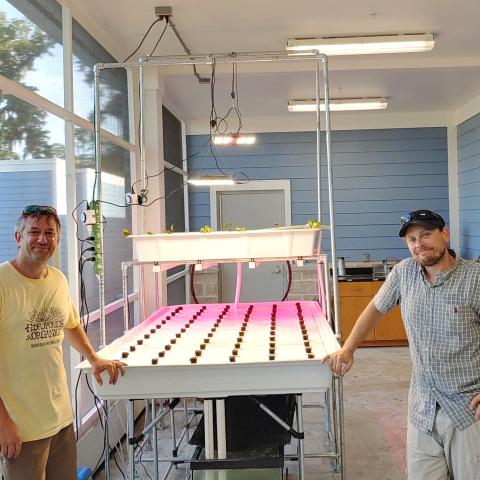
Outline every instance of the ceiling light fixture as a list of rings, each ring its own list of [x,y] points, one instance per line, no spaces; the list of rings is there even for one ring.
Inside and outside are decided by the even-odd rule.
[[[213,135],[213,144],[218,145],[250,145],[255,143],[256,139],[254,135],[230,134],[223,135]]]
[[[194,177],[188,179],[188,183],[195,186],[216,186],[233,185],[237,182],[232,178],[225,175],[203,175],[205,176]]]
[[[346,111],[369,110],[373,110],[386,109],[388,105],[388,102],[386,98],[346,98],[344,99],[330,99],[329,103],[330,111]],[[288,100],[288,112],[315,112],[317,107],[316,100]],[[319,106],[321,111],[325,111],[325,105],[323,99],[322,99]]]
[[[343,37],[298,38],[289,39],[287,43],[287,50],[300,51],[307,50],[311,51],[316,50],[328,56],[338,55],[380,54],[414,52],[423,52],[432,50],[435,42],[433,34],[397,34],[393,35],[375,35],[371,36]]]

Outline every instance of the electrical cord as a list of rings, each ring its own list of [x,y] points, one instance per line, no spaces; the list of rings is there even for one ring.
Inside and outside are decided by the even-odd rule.
[[[157,18],[150,26],[147,30],[142,39],[137,47],[129,56],[124,59],[122,63],[124,63],[128,61],[134,54],[138,52],[142,45],[145,40],[153,27],[156,23],[160,22],[162,20],[159,18]]]
[[[232,101],[232,105],[224,116],[218,116],[215,106],[215,94],[216,72],[216,64],[214,59],[211,68],[210,97],[211,102],[210,119],[210,127],[214,134],[225,134],[230,129],[227,119],[231,114],[232,112],[236,115],[238,125],[236,131],[232,134],[238,135],[243,125],[242,120],[242,114],[239,105],[238,82],[238,76],[237,65],[234,61],[232,64],[232,71],[230,95]],[[232,52],[231,56],[235,59],[236,53]]]
[[[241,130],[243,125],[242,120],[242,115],[239,107],[238,92],[238,83],[237,66],[234,61],[232,64],[232,76],[230,96],[232,100],[232,106],[228,110],[226,114],[222,117],[217,118],[217,129],[214,133],[224,133],[229,130],[228,126],[229,127],[227,119],[233,111],[237,118],[237,128],[235,132],[232,133],[237,136]],[[218,129],[220,124],[225,124],[226,127],[224,132],[219,132]],[[235,58],[236,54],[233,52],[231,57]]]
[[[155,178],[161,175],[166,171],[173,171],[178,167],[164,167],[161,171],[153,175],[146,175],[146,181],[147,183],[149,179],[154,178]],[[141,182],[141,178],[137,180],[133,183],[131,188],[131,192],[134,193],[134,189],[135,185]],[[188,160],[199,154],[199,151],[198,151],[187,157],[186,158],[185,160]],[[144,191],[148,192],[148,182],[144,190]]]
[[[288,273],[288,283],[287,288],[281,300],[283,302],[286,300],[289,294],[292,282],[292,270],[290,261],[286,261]]]
[[[79,280],[80,307],[79,314],[82,325],[86,333],[88,333],[89,317],[89,311],[86,296],[86,287],[83,274],[83,269],[86,262],[83,258],[85,252],[95,250],[94,246],[87,246],[85,249],[84,246],[88,241],[88,245],[92,245],[94,237],[90,236],[80,240],[78,233],[78,225],[74,216],[73,215],[77,228],[77,232],[76,236],[77,240],[81,242],[80,250],[80,254],[78,262]],[[78,401],[78,390],[81,378],[81,374],[79,374],[75,386],[75,398],[74,403],[76,435],[76,439],[78,442],[79,428]],[[72,215],[75,211],[83,202],[82,202],[73,210]]]
[[[245,184],[250,182],[250,178],[246,173],[242,172],[235,172],[235,173],[232,177],[238,185],[239,184]],[[247,180],[239,180],[235,177],[238,175],[242,175],[247,178],[245,179]]]
[[[232,113],[236,115],[237,125],[236,131],[232,134],[238,136],[243,126],[242,120],[242,116],[239,105],[238,84],[238,78],[237,65],[233,61],[230,96],[232,100],[232,105],[223,117],[219,116],[216,110],[215,103],[216,69],[216,63],[214,58],[211,65],[210,98],[209,138],[209,146],[211,155],[214,160],[216,169],[224,176],[229,175],[220,167],[218,158],[214,151],[214,143],[213,141],[214,135],[223,135],[230,129],[228,119]],[[242,174],[250,180],[244,172],[239,172]],[[232,55],[234,59],[236,55],[234,51]]]
[[[149,56],[152,56],[155,51],[157,47],[161,41],[169,25],[169,22],[168,17],[165,17],[166,24],[154,47],[150,53]]]
[[[185,182],[183,182],[181,186],[173,190],[166,195],[162,196],[163,197],[158,197],[150,202],[146,204],[142,205],[145,207],[148,207],[152,205],[158,201],[163,199],[167,199],[168,198],[178,191],[182,189],[188,182],[188,176],[187,179]]]
[[[190,293],[194,303],[197,304],[199,304],[196,294],[194,284],[195,265],[193,264],[191,265],[190,266]]]
[[[126,62],[139,50],[146,39],[148,35],[156,23],[160,22],[162,20],[158,17],[149,27],[137,47],[129,56],[124,59],[122,63]],[[151,55],[160,43],[169,24],[167,16],[165,26],[154,47],[150,55]],[[100,174],[96,169],[95,176],[93,186],[92,199],[95,199],[95,193],[98,175]],[[95,157],[96,159],[99,152],[97,152],[97,142],[95,142]],[[94,118],[96,118],[96,109],[94,104]]]
[[[109,454],[112,453],[114,461],[124,480],[126,479],[124,472],[117,462],[115,449],[110,453],[110,445],[107,445],[107,436],[106,425],[104,426],[102,419],[101,410],[106,413],[105,406],[101,402],[94,392],[89,382],[86,373],[85,378],[87,386],[94,398],[95,405],[101,426],[104,431],[104,448],[102,453],[96,465],[93,470],[94,473],[99,467],[108,449]]]
[[[145,473],[150,480],[153,480],[151,476],[149,475],[147,470],[142,460],[143,454],[144,452],[141,444],[139,443],[138,442],[136,449],[137,447],[140,449],[140,453],[139,462],[142,466],[145,472]]]

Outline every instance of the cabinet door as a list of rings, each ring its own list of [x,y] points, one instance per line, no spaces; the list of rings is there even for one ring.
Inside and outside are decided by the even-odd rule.
[[[363,281],[358,282],[339,282],[339,291],[340,297],[367,297],[371,298],[374,292],[373,290],[374,284],[373,282]]]
[[[378,324],[375,328],[374,335],[375,340],[406,340],[407,336],[404,328],[399,305],[383,316]]]
[[[371,297],[360,296],[342,297],[340,299],[340,308],[341,330],[341,337],[342,341],[346,340],[354,325],[358,317],[371,300]],[[373,329],[364,340],[375,340]]]

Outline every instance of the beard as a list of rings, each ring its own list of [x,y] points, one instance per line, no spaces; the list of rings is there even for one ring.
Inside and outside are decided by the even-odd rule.
[[[417,256],[417,262],[424,267],[429,266],[433,266],[440,262],[445,255],[447,251],[447,246],[442,246],[444,247],[436,251],[435,250],[427,251],[428,255],[423,257]]]
[[[50,248],[47,248],[43,249],[29,249],[27,254],[31,262],[38,263],[47,262],[52,256],[54,252],[54,250]]]

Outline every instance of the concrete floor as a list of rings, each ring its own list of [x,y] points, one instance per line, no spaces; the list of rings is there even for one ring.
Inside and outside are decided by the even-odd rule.
[[[344,380],[344,398],[346,455],[345,464],[347,480],[402,480],[406,478],[405,446],[406,432],[407,398],[411,369],[411,365],[408,347],[393,347],[389,348],[363,348],[358,350],[355,356],[355,364]],[[318,409],[306,409],[304,415],[306,438],[306,452],[323,448],[322,427]],[[306,459],[306,480],[339,480],[341,475],[333,473],[329,460]],[[185,469],[180,467],[171,473],[169,480],[185,479]],[[287,462],[289,473],[288,478],[292,480],[299,479],[295,463]],[[110,480],[118,480],[123,478],[112,462]],[[138,466],[138,479],[149,479],[143,467]],[[254,475],[245,470],[241,478],[253,480]],[[152,463],[145,463],[148,474],[153,478]],[[318,398],[306,396],[304,402],[316,401]],[[95,476],[96,480],[104,479],[104,473],[100,472]],[[163,436],[168,434],[169,430],[163,430]],[[265,476],[265,478],[278,478],[278,476]],[[171,444],[167,439],[167,450]]]

